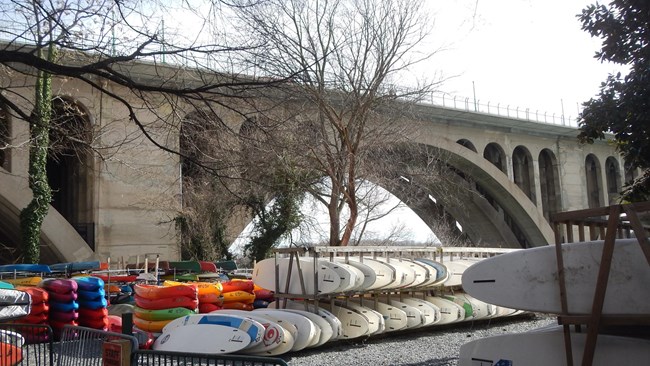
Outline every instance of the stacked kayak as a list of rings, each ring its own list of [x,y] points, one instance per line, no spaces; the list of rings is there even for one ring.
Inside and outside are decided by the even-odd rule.
[[[252,281],[248,280],[229,280],[231,281],[222,282],[223,290],[222,297],[223,295],[223,309],[253,310],[253,304],[256,298],[254,291],[254,285]]]
[[[221,283],[215,282],[196,282],[184,283],[166,280],[168,281],[164,281],[163,285],[169,287],[171,286],[188,285],[196,286],[198,291],[198,305],[199,313],[208,313],[215,310],[221,309],[223,302],[222,294],[223,288]]]
[[[142,284],[137,284],[134,286],[135,296],[135,303],[133,320],[136,327],[142,330],[154,333],[159,333],[166,324],[179,317],[190,313],[195,313],[198,307],[198,289],[196,285],[190,284],[184,284],[169,286],[148,285]]]
[[[77,277],[73,279],[77,282],[78,288],[78,299],[79,307],[78,311],[79,315],[78,323],[82,326],[95,329],[108,330],[110,324],[108,314],[104,280],[96,277]]]
[[[19,319],[15,322],[37,325],[48,325],[49,313],[49,294],[45,289],[38,287],[19,286],[17,289],[30,294],[32,303],[30,313],[26,316]],[[38,327],[30,328],[30,332],[22,335],[28,343],[41,343],[49,340],[47,331]]]
[[[257,309],[258,308],[264,308],[268,307],[269,303],[275,300],[274,292],[270,290],[266,289],[254,284],[253,292],[255,296],[255,300],[253,303],[253,307]]]
[[[48,291],[49,303],[49,323],[52,328],[55,338],[59,336],[65,324],[77,326],[78,313],[79,305],[77,301],[77,293],[78,287],[77,282],[71,279],[45,279],[38,285]]]

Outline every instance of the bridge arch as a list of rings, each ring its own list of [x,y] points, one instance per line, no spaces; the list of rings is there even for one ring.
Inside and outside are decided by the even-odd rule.
[[[477,149],[473,143],[470,140],[466,139],[461,139],[457,141],[457,143],[475,152],[476,153],[478,153]]]
[[[478,245],[486,245],[510,247],[521,247],[545,245],[553,241],[553,232],[543,214],[517,185],[513,182],[494,164],[488,163],[479,155],[459,144],[444,138],[420,142],[437,151],[440,156],[444,156],[444,162],[449,168],[446,174],[453,178],[446,180],[446,186],[434,185],[422,188],[436,198],[438,204],[459,223],[472,242]],[[425,207],[413,207],[408,205],[428,223],[428,219],[421,214]],[[463,205],[459,205],[454,200],[461,200]],[[429,208],[433,208],[433,204],[428,202]]]
[[[545,148],[540,151],[538,159],[539,163],[539,173],[542,207],[544,217],[550,221],[550,214],[561,211],[561,192],[557,158],[553,152],[549,149]]]
[[[94,249],[95,195],[95,170],[94,155],[91,146],[93,138],[93,117],[86,106],[77,100],[66,96],[58,96],[52,99],[52,116],[50,132],[50,149],[48,153],[47,167],[48,181],[52,190],[52,207],[58,211],[80,234],[90,246]]]
[[[587,202],[589,208],[595,208],[605,205],[603,204],[602,189],[602,173],[599,159],[593,154],[588,154],[585,159],[585,175],[587,191]]]
[[[533,203],[536,203],[535,180],[535,174],[533,164],[533,160],[530,151],[525,147],[519,144],[513,151],[512,159],[513,173],[513,179],[515,183],[528,197]]]
[[[505,151],[498,143],[492,142],[487,144],[485,148],[483,153],[483,157],[495,166],[502,172],[507,175],[507,161]]]
[[[609,156],[606,160],[605,165],[605,169],[607,189],[608,201],[610,204],[615,202],[621,191],[621,179],[620,168],[618,160],[614,156]]]

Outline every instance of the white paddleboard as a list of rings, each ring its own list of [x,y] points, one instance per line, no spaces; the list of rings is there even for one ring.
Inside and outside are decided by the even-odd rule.
[[[283,309],[283,311],[291,312],[302,315],[312,321],[317,327],[318,332],[318,337],[314,337],[313,343],[307,347],[317,347],[322,345],[331,340],[333,336],[333,331],[332,327],[329,322],[317,314],[309,311],[294,309]]]
[[[426,287],[432,287],[441,285],[448,279],[449,275],[446,266],[439,262],[426,258],[416,258],[415,261],[421,264],[426,266],[432,270],[430,271],[435,271],[435,276],[431,275],[429,280],[421,286]]]
[[[383,316],[385,325],[385,331],[387,332],[401,330],[406,328],[408,323],[407,313],[397,307],[396,307],[380,301],[376,301],[373,297],[368,299],[363,299],[362,305],[370,308],[378,312]],[[358,302],[360,299],[353,299]]]
[[[313,258],[300,258],[300,272],[297,265],[298,260],[294,258],[292,263],[292,267],[288,290],[286,286],[289,273],[290,258],[277,258],[277,267],[279,282],[277,287],[280,293],[299,294],[303,294],[300,277],[302,272],[302,278],[305,288],[305,295],[327,294],[335,292],[341,285],[341,279],[339,274],[333,269],[319,261],[316,262],[316,269],[318,273],[318,277],[314,281],[314,263]],[[253,272],[252,278],[254,283],[263,288],[276,291],[276,258],[268,258],[256,263]],[[315,285],[318,285],[318,292],[315,291]]]
[[[447,324],[457,322],[464,320],[465,316],[465,311],[463,307],[449,300],[438,297],[432,296],[428,296],[424,299],[436,306],[440,309],[440,320],[435,324],[438,325]]]
[[[486,302],[515,309],[560,314],[561,310],[559,286],[557,271],[555,245],[521,250],[499,255],[479,262],[466,271],[463,277],[463,289],[476,298]],[[616,241],[602,314],[625,314],[629,315],[650,314],[650,269],[636,239],[627,239]],[[603,240],[597,242],[562,244],[568,310],[569,314],[591,314],[603,244]]]
[[[384,289],[397,289],[409,286],[415,279],[415,274],[413,270],[409,266],[402,263],[397,259],[393,258],[377,257],[376,260],[380,261],[394,268],[395,274],[395,281],[392,283],[384,287]]]
[[[357,284],[357,272],[350,269],[351,267],[343,263],[333,262],[325,260],[320,262],[325,266],[327,266],[335,271],[340,277],[340,285],[333,291],[336,293],[345,292],[353,290]]]
[[[436,323],[440,321],[441,317],[441,313],[439,308],[435,305],[422,299],[410,297],[403,297],[400,301],[408,305],[412,306],[421,311],[423,317],[422,326],[428,326]]]
[[[170,332],[172,329],[189,325],[219,325],[226,326],[242,330],[248,334],[250,338],[250,343],[246,348],[252,347],[262,342],[264,334],[264,326],[259,322],[250,318],[245,317],[241,315],[229,314],[213,312],[206,314],[196,314],[180,317],[173,320],[165,325],[162,330],[163,332]]]
[[[221,325],[193,324],[174,328],[167,332],[163,332],[156,340],[153,346],[153,350],[192,353],[200,353],[219,354],[232,353],[240,351],[250,344],[251,338],[246,332],[239,329]]]
[[[429,281],[431,277],[435,278],[436,274],[435,272],[431,273],[431,271],[424,265],[420,263],[413,260],[407,259],[401,259],[401,263],[409,267],[413,270],[414,274],[414,281],[410,285],[406,286],[410,288],[415,288],[420,287]]]
[[[373,259],[369,257],[364,257],[362,263],[372,268],[375,273],[375,281],[372,286],[366,288],[366,292],[367,291],[382,289],[396,281],[395,270],[392,266],[388,265],[383,262]],[[350,258],[350,261],[360,261],[360,259],[356,258]]]
[[[325,302],[319,304],[319,306],[328,310],[338,318],[342,325],[342,339],[351,339],[369,335],[369,323],[367,318],[363,315],[352,310]]]
[[[341,321],[329,311],[325,309],[319,307],[315,308],[313,304],[307,304],[307,308],[304,303],[297,301],[286,300],[286,309],[304,310],[317,313],[318,315],[329,323],[332,329],[333,334],[332,335],[331,340],[335,340],[341,338],[343,334]],[[278,308],[280,301],[274,301],[269,304],[268,308]]]
[[[211,312],[212,313],[231,314],[243,316],[258,321],[264,328],[264,334],[262,338],[262,342],[249,348],[243,349],[241,353],[266,355],[270,356],[283,354],[290,351],[292,346],[293,346],[294,340],[290,333],[278,324],[262,316],[256,315],[249,311],[233,309],[222,309]]]
[[[418,328],[422,326],[424,322],[424,316],[422,312],[418,308],[392,298],[385,302],[391,305],[396,307],[405,312],[407,317],[407,329],[411,329]]]
[[[566,364],[566,357],[564,349],[564,335],[560,326],[554,330],[548,329],[523,333],[501,335],[475,340],[465,344],[460,348],[458,366],[471,366],[494,365],[498,364],[515,366],[520,365],[534,366],[561,365]],[[647,365],[650,361],[650,340],[639,338],[623,337],[599,334],[597,340],[592,366],[627,365]],[[586,338],[586,333],[572,333],[571,338],[573,361],[574,366],[582,364],[582,359]]]
[[[363,275],[363,280],[360,286],[359,284],[358,290],[361,291],[368,290],[374,284],[376,280],[376,276],[375,271],[371,267],[364,263],[359,262],[354,260],[350,260],[346,263],[358,269]],[[345,259],[340,257],[335,257],[334,260],[339,263],[345,263]]]
[[[349,301],[346,303],[342,301],[338,301],[337,305],[351,310],[361,314],[365,317],[368,321],[369,326],[368,335],[373,335],[380,334],[385,331],[385,323],[382,315],[374,310],[355,302]]]
[[[315,324],[307,318],[301,315],[285,311],[281,309],[275,309],[262,308],[253,310],[253,313],[258,313],[278,323],[284,327],[287,322],[294,325],[297,330],[297,333],[294,340],[294,344],[291,350],[296,351],[302,350],[312,344],[314,337],[317,337],[317,329]]]
[[[455,259],[457,260],[449,260],[442,263],[447,267],[448,276],[447,280],[443,284],[443,286],[448,287],[458,287],[462,285],[462,279],[463,273],[475,262],[470,262],[466,260]]]

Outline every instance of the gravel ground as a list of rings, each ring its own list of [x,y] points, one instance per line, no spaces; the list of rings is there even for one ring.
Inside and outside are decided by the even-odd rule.
[[[551,324],[557,324],[556,318],[543,314],[530,314],[511,318],[462,323],[436,328],[428,328],[417,331],[394,333],[371,338],[337,342],[315,349],[298,352],[282,357],[290,366],[321,365],[337,365],[344,366],[370,365],[374,366],[387,365],[422,366],[426,365],[441,366],[457,366],[458,353],[461,345],[469,341],[494,335],[523,332]]]

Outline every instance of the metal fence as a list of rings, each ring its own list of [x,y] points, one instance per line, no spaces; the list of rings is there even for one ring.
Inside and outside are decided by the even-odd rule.
[[[7,366],[27,365],[32,366],[54,366],[55,358],[53,352],[53,332],[49,325],[39,324],[8,324],[0,324],[0,365]]]
[[[287,366],[286,362],[279,358],[249,356],[231,355],[198,354],[179,352],[166,352],[147,350],[137,350],[134,355],[134,361],[133,365],[144,366],[179,366],[183,365],[204,366]]]
[[[56,345],[57,361],[56,366],[102,366],[106,343],[114,343],[115,345],[122,346],[126,343],[128,347],[125,351],[131,359],[131,364],[133,364],[133,351],[138,349],[138,341],[134,336],[83,327],[78,327],[67,325],[63,329],[60,342]]]
[[[0,324],[0,366],[100,366],[104,365],[106,357],[126,357],[131,365],[150,366],[181,366],[185,365],[216,366],[288,366],[284,359],[258,356],[212,354],[201,354],[178,352],[166,352],[151,350],[138,350],[138,341],[134,336],[82,327],[66,325],[61,332],[60,341],[53,342],[53,332],[50,326],[46,325],[20,324]],[[113,352],[119,347],[123,352],[116,352],[113,356],[107,352]]]

